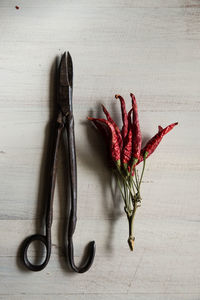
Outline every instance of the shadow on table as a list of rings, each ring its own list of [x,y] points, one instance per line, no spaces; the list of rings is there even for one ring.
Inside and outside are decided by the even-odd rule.
[[[79,151],[81,160],[85,163],[92,172],[98,177],[101,188],[103,201],[103,207],[106,218],[109,220],[109,229],[107,234],[106,243],[106,248],[109,252],[113,250],[112,243],[114,233],[115,223],[123,213],[121,209],[121,199],[119,194],[114,176],[112,172],[112,167],[110,163],[109,150],[106,145],[103,137],[93,125],[88,121],[81,122],[85,127],[87,139],[91,153],[89,156],[87,151]],[[92,110],[88,111],[88,116],[95,116]],[[97,118],[102,118],[100,111],[99,110]],[[96,198],[95,201],[99,201]]]

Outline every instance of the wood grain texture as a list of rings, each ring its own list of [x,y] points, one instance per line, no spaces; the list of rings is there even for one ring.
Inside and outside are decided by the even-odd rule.
[[[200,83],[200,2],[196,0],[108,0],[93,1],[89,0],[65,0],[53,1],[27,0],[11,1],[1,0],[0,8],[0,183],[0,299],[41,299],[114,300],[145,299],[164,300],[200,300],[200,229],[200,191],[199,187],[200,171],[200,117]],[[81,259],[85,244],[94,238],[98,246],[94,265],[87,274],[78,275],[68,271],[63,253],[63,243],[66,202],[66,192],[63,168],[65,160],[63,156],[59,159],[57,184],[54,202],[54,212],[52,257],[46,269],[38,273],[26,272],[20,263],[19,245],[26,236],[38,230],[45,190],[45,170],[51,125],[49,120],[52,114],[54,97],[53,82],[56,58],[68,49],[72,53],[74,64],[74,107],[78,169],[78,222],[75,237],[75,253],[77,262]],[[178,120],[179,126],[166,136],[154,155],[148,159],[142,190],[143,203],[137,213],[135,225],[136,246],[133,253],[129,252],[127,242],[128,226],[119,195],[114,196],[110,186],[114,187],[113,179],[105,163],[105,150],[100,139],[86,120],[87,116],[101,115],[100,103],[104,104],[120,124],[120,106],[114,98],[115,93],[122,93],[130,107],[129,92],[134,92],[137,98],[144,141],[156,132],[159,124],[163,126]],[[34,251],[29,252],[34,257]]]

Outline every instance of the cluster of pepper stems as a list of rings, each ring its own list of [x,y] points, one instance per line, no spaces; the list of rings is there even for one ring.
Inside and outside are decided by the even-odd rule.
[[[114,167],[113,170],[115,174],[119,188],[125,204],[124,209],[128,219],[129,225],[129,234],[128,243],[130,248],[133,252],[135,238],[133,235],[133,224],[136,211],[141,204],[140,188],[145,168],[146,159],[152,154],[159,144],[165,134],[167,134],[177,123],[171,124],[164,128],[158,125],[158,131],[146,144],[143,148],[141,148],[142,142],[142,137],[140,127],[136,99],[133,93],[130,94],[132,101],[132,107],[127,114],[124,98],[119,95],[115,95],[115,99],[120,99],[123,125],[121,131],[106,109],[102,104],[103,111],[107,119],[87,117],[91,120],[95,126],[101,133],[104,137],[109,149],[110,156]],[[136,171],[136,166],[143,161],[142,171],[140,177],[137,169]]]

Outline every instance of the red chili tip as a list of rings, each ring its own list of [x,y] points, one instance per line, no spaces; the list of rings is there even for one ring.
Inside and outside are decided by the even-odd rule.
[[[177,122],[175,123],[174,124],[174,125],[178,125],[178,122]]]
[[[107,111],[104,105],[102,103],[101,106],[104,112]]]
[[[15,7],[18,11],[19,7],[19,6],[15,6]]]
[[[132,97],[134,97],[136,96],[132,93],[130,93],[131,98]]]
[[[115,97],[117,99],[121,96],[118,94],[116,94]]]

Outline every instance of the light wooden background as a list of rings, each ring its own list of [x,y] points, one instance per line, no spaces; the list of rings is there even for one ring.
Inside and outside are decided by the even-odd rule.
[[[0,299],[34,299],[118,300],[129,299],[200,300],[200,186],[200,136],[199,132],[200,86],[200,2],[196,0],[98,0],[65,0],[53,1],[27,0],[21,1],[1,0],[0,5],[0,273]],[[97,251],[94,264],[87,274],[75,274],[68,271],[62,251],[62,228],[65,206],[63,171],[59,171],[54,204],[53,243],[51,260],[43,271],[36,273],[25,271],[20,262],[18,249],[21,242],[26,236],[35,232],[41,206],[45,169],[44,159],[48,150],[49,118],[53,108],[52,80],[56,57],[66,50],[70,51],[74,61],[74,108],[78,165],[78,221],[75,238],[76,261],[80,261],[86,242],[96,239]],[[105,104],[117,121],[120,117],[119,103],[113,98],[116,93],[123,94],[130,108],[129,92],[135,93],[138,101],[142,131],[145,139],[155,133],[159,124],[164,126],[177,120],[180,124],[165,137],[156,152],[148,161],[142,189],[143,201],[142,206],[137,212],[135,227],[136,242],[134,253],[130,252],[127,245],[128,227],[122,201],[112,195],[110,187],[111,176],[104,159],[104,150],[99,138],[86,120],[87,115],[100,115],[100,103]],[[59,169],[65,161],[60,158]],[[17,4],[20,10],[14,9]]]

